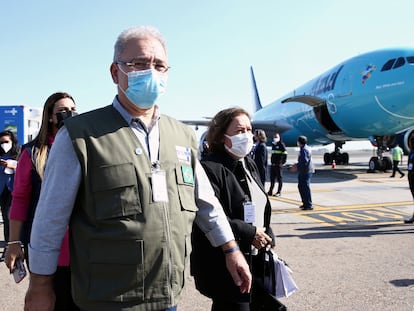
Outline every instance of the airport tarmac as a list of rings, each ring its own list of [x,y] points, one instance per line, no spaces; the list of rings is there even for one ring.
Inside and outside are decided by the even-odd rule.
[[[408,217],[413,213],[414,205],[408,186],[407,178],[390,178],[391,172],[367,173],[367,164],[372,151],[350,151],[350,166],[337,165],[335,169],[322,164],[322,154],[314,153],[314,159],[316,170],[311,182],[314,211],[303,211],[298,208],[301,204],[297,186],[297,175],[284,170],[284,185],[281,197],[271,197],[273,211],[272,218],[272,227],[277,236],[277,254],[287,262],[293,271],[293,277],[300,290],[287,298],[280,299],[290,310],[301,311],[309,310],[316,311],[383,310],[414,311],[414,252],[413,243],[414,225],[404,224],[403,219]],[[0,271],[0,310],[23,310],[23,297],[28,284],[27,278],[20,284],[15,285],[4,264]],[[179,311],[209,311],[211,306],[210,300],[195,291],[192,279],[190,279],[178,308]],[[406,158],[400,167],[405,171]],[[288,159],[294,159],[294,154]]]

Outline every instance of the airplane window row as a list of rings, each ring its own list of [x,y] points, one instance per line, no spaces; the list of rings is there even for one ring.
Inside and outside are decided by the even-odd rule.
[[[406,63],[406,61],[411,64],[414,64],[414,56],[408,56],[410,57],[406,57],[406,59],[403,57],[394,58],[387,61],[383,66],[381,70],[381,71],[385,71],[398,68],[402,66]]]

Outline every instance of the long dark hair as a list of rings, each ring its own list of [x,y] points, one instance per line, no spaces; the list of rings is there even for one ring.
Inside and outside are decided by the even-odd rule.
[[[65,92],[56,92],[49,96],[46,101],[43,108],[42,123],[38,135],[34,139],[34,141],[37,141],[37,148],[33,148],[32,150],[32,159],[36,159],[34,165],[39,175],[43,180],[43,174],[47,158],[48,152],[48,138],[53,132],[53,123],[48,121],[52,118],[53,113],[53,109],[56,102],[64,98],[70,98],[75,104],[75,102],[72,96]],[[33,154],[36,151],[36,155]]]

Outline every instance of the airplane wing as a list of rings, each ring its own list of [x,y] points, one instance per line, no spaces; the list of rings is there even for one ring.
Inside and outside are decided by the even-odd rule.
[[[179,120],[183,123],[187,125],[195,126],[196,128],[197,130],[198,128],[198,126],[208,126],[211,120],[211,118],[207,118],[206,116],[205,120]]]
[[[277,132],[282,133],[290,129],[293,129],[291,125],[285,122],[279,121],[258,121],[252,120],[252,125],[254,129],[262,129],[266,132],[272,133]],[[197,128],[199,126],[208,126],[210,122],[210,120],[179,120],[183,123],[187,125],[194,126]]]
[[[261,129],[265,131],[267,136],[271,137],[275,132],[282,133],[294,127],[286,122],[284,122],[279,120],[277,121],[268,121],[252,120],[252,125],[254,129]]]

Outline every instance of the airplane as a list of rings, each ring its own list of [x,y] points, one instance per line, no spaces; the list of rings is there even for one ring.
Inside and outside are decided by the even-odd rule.
[[[251,66],[252,85],[255,99],[255,111],[252,117],[252,124],[255,129],[264,129],[268,137],[272,137],[278,131],[287,146],[296,146],[298,135],[306,135],[309,145],[323,145],[334,143],[336,151],[324,154],[324,164],[331,164],[335,160],[335,164],[349,164],[349,155],[340,151],[345,141],[358,140],[369,140],[377,149],[377,156],[372,156],[368,163],[369,171],[381,170],[385,171],[392,168],[392,160],[388,157],[384,156],[384,152],[394,146],[398,142],[405,151],[409,150],[408,141],[414,133],[414,47],[403,47],[376,50],[359,55],[346,60],[282,97],[263,107],[260,101],[253,69]]]
[[[331,153],[324,153],[324,164],[349,164],[349,154],[340,152],[346,141],[360,140],[369,140],[377,149],[377,155],[370,158],[368,165],[370,172],[381,170],[385,171],[392,168],[392,160],[383,153],[399,143],[406,153],[409,151],[408,141],[414,133],[414,47],[398,47],[377,50],[361,54],[344,61],[282,97],[263,107],[260,101],[256,81],[252,66],[250,70],[255,101],[255,111],[252,116],[252,125],[254,129],[263,129],[268,137],[273,137],[274,133],[278,132],[287,146],[296,146],[297,136],[306,135],[309,145],[325,145],[334,143],[336,149]],[[209,121],[206,117],[205,120],[187,120],[183,122],[189,125],[200,126],[208,126]],[[204,140],[205,132],[199,140]]]

